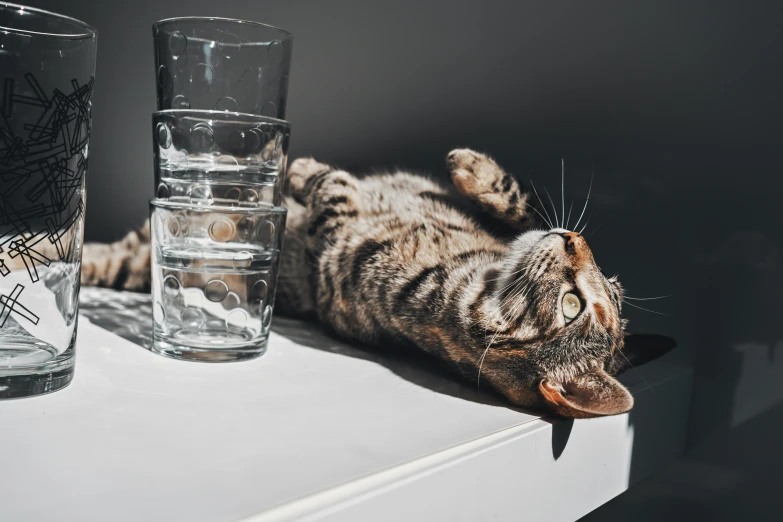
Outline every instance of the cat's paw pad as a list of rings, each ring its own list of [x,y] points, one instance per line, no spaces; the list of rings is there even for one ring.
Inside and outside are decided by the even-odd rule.
[[[492,186],[497,176],[498,169],[493,161],[486,156],[469,149],[457,149],[450,152],[446,159],[447,166],[453,182],[463,194],[480,194],[492,191]]]
[[[321,163],[310,157],[305,158],[298,158],[290,164],[287,174],[289,191],[295,199],[300,200],[306,196],[305,191],[307,180],[313,176],[324,172],[328,172],[332,170],[328,165]]]

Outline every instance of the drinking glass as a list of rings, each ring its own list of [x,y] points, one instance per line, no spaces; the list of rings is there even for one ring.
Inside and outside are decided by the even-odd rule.
[[[284,119],[293,41],[292,35],[283,30],[260,23],[220,18],[187,17],[163,20],[153,25],[158,102],[158,110],[179,109],[217,110],[261,115]]]
[[[83,22],[57,14],[0,1],[0,398],[12,398],[50,392],[66,386],[73,377],[85,196],[84,192],[91,122],[91,97],[93,92],[97,36],[95,30]]]
[[[153,350],[161,354],[180,359],[212,362],[235,361],[257,357],[265,352],[271,324],[280,255],[287,212],[284,208],[261,204],[239,207],[206,206],[155,199],[150,202],[152,246]]]
[[[284,121],[258,115],[211,111],[187,110],[167,110],[153,113],[154,165],[157,198],[203,205],[242,206],[264,203],[279,205],[282,197],[282,184],[285,172],[290,131],[290,125]]]

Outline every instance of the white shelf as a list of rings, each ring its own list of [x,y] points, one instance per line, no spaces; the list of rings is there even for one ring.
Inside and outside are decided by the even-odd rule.
[[[311,520],[574,520],[626,489],[628,485],[682,453],[692,372],[670,355],[625,377],[638,401],[630,415],[567,423],[512,409],[498,401],[406,360],[377,356],[324,336],[304,323],[276,319],[267,354],[253,361],[229,364],[190,363],[163,358],[82,318],[78,332],[76,377],[68,388],[46,396],[0,402],[0,520],[158,521]],[[90,290],[110,302],[123,294]],[[641,426],[656,433],[655,437],[635,435]]]

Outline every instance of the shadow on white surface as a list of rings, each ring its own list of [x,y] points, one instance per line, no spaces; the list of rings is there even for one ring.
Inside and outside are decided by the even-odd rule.
[[[375,363],[415,386],[419,386],[437,393],[481,404],[504,408],[540,417],[540,414],[511,406],[501,397],[490,391],[471,387],[455,376],[436,359],[407,347],[390,346],[380,349],[369,350],[356,343],[350,343],[332,336],[316,323],[276,316],[273,321],[272,329],[275,333],[292,341],[298,345],[338,355]],[[95,288],[83,288],[81,296],[81,313],[93,323],[145,349],[149,349],[152,342],[152,312],[149,295]],[[557,460],[567,448],[574,424],[574,420],[549,417],[545,420],[552,425],[551,449],[553,458]],[[661,434],[656,432],[662,425],[659,419],[648,417],[635,410],[629,415],[629,427],[646,440],[652,441]],[[657,381],[661,377],[647,370],[632,369],[621,376],[621,380],[636,394],[646,389],[649,380]],[[631,485],[646,475],[655,464],[642,455],[635,455],[635,465],[630,477]],[[639,459],[645,462],[639,466]]]
[[[390,346],[379,349],[365,349],[358,344],[335,338],[318,325],[294,319],[275,317],[272,328],[274,332],[304,346],[336,354],[373,362],[382,366],[407,381],[439,393],[483,404],[506,407],[513,410],[529,412],[509,405],[500,397],[490,392],[466,385],[432,357],[410,349]]]
[[[152,349],[152,309],[150,295],[146,294],[127,292],[120,292],[106,289],[91,287],[83,287],[80,291],[79,313],[86,317],[94,324],[146,349]]]
[[[490,391],[473,388],[457,378],[438,361],[428,355],[406,348],[389,347],[379,350],[367,350],[358,344],[335,338],[318,325],[297,319],[275,316],[272,326],[273,332],[305,347],[375,363],[387,369],[404,380],[437,393],[481,404],[504,408],[539,417],[539,413],[529,411],[509,405],[503,398]],[[94,324],[146,349],[150,349],[152,344],[152,309],[149,295],[129,292],[119,292],[107,289],[88,287],[82,289],[80,300],[80,313]],[[552,453],[556,460],[566,448],[573,425],[573,420],[552,418],[546,420],[553,425]]]
[[[509,407],[502,398],[488,392],[472,389],[456,379],[439,365],[437,361],[427,355],[409,350],[397,351],[391,346],[388,350],[374,351],[366,350],[357,345],[335,338],[318,325],[301,320],[275,316],[271,327],[274,332],[302,346],[372,362],[385,367],[405,380],[436,392],[488,405]],[[85,316],[94,324],[146,349],[150,349],[152,344],[152,309],[149,295],[90,287],[82,289],[80,301],[80,313]]]

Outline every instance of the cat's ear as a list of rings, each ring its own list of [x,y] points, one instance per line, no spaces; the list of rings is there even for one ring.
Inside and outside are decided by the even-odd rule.
[[[626,334],[624,340],[624,347],[618,363],[618,371],[621,371],[630,366],[636,367],[645,364],[658,358],[666,354],[676,347],[677,342],[672,338],[661,335],[651,334]]]
[[[583,418],[622,414],[633,408],[634,400],[629,391],[615,379],[602,370],[595,370],[573,378],[568,382],[561,383],[550,379],[543,379],[539,384],[539,390],[546,404],[553,412],[564,417]]]

